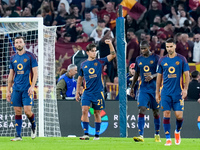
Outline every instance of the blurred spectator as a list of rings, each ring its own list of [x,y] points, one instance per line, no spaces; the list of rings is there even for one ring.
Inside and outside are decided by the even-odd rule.
[[[37,12],[38,10],[41,6],[43,2],[43,0],[34,0],[33,3],[33,7],[34,5],[33,10],[36,14],[37,16],[38,13]]]
[[[68,15],[70,14],[70,10],[69,12],[70,8],[69,3],[67,0],[60,0],[57,10],[59,12],[61,7],[59,6],[62,4],[63,4]],[[57,13],[57,12],[56,11],[56,13]]]
[[[196,34],[194,37],[194,42],[193,55],[193,62],[198,63],[200,62],[200,34]]]
[[[0,17],[4,16],[4,12],[2,0],[0,0]]]
[[[179,21],[180,16],[176,10],[175,10],[174,6],[171,6],[171,10],[169,14],[167,14],[162,18],[164,22],[171,21],[173,24],[177,25]]]
[[[98,22],[98,26],[102,28],[102,38],[104,34],[105,32],[106,31],[111,29],[107,27],[105,27],[105,21],[103,20],[99,20]],[[98,36],[96,29],[94,29],[91,34],[90,37],[94,38]],[[111,37],[114,38],[114,36],[111,30]]]
[[[93,20],[91,20],[91,16],[90,12],[85,12],[85,20],[83,21],[81,21],[82,27],[83,25],[83,30],[86,34],[90,35],[92,32],[97,26],[97,22]]]
[[[110,26],[110,15],[109,14],[105,14],[103,18],[103,19],[105,22],[105,26],[109,28]]]
[[[191,56],[191,50],[189,48],[188,39],[188,35],[186,34],[182,34],[181,37],[181,42],[178,42],[176,45],[176,52],[182,55],[188,60]]]
[[[60,37],[57,42],[60,43],[70,43],[71,41],[71,35],[69,33],[65,33],[64,36],[65,37]]]
[[[31,13],[31,9],[29,7],[25,7],[23,13],[22,12],[22,17],[33,17]]]
[[[158,9],[159,2],[156,0],[152,0],[151,5],[151,9],[146,12],[145,17],[146,22],[147,20],[148,26],[149,28],[151,24],[153,24],[155,16],[157,15],[161,16],[161,19],[164,15],[162,11]]]
[[[188,100],[193,100],[197,101],[200,97],[200,82],[199,84],[198,80],[200,77],[200,76],[198,71],[194,71],[191,73],[192,79],[192,80],[189,84],[188,90],[188,94],[187,96]]]
[[[101,41],[102,35],[102,30],[103,30],[99,25],[96,29],[96,31],[97,35],[94,37],[96,45],[97,44],[98,46],[100,39]]]
[[[191,33],[191,29],[190,25],[191,25],[189,22],[189,20],[185,20],[184,22],[184,26],[179,28],[175,28],[175,31],[173,32],[177,33],[179,32],[182,33]]]
[[[200,17],[199,15],[196,26],[193,28],[193,32],[194,34],[198,34],[199,33],[200,35]]]
[[[16,6],[19,6],[24,10],[26,6],[27,8],[27,4],[28,2],[31,3],[31,0],[16,0]]]
[[[16,4],[15,0],[9,0],[9,4],[8,5],[12,10],[13,13],[15,9],[16,11]],[[22,8],[22,7],[21,6],[21,8]]]
[[[128,64],[135,63],[136,57],[139,56],[140,53],[139,44],[136,38],[134,33],[134,29],[133,28],[129,28],[127,31],[127,38],[130,40],[127,45],[127,59],[126,57]]]
[[[22,11],[21,7],[17,6],[15,10],[13,10],[15,11],[11,13],[10,17],[20,17],[22,15]],[[9,8],[10,8],[10,7],[9,6]]]
[[[197,6],[199,7],[195,10],[197,11],[192,11],[190,12],[190,16],[196,21],[197,21],[199,16],[200,16],[200,6]]]
[[[113,4],[110,2],[109,1],[106,5],[106,9],[104,11],[104,9],[99,12],[98,15],[98,19],[103,19],[105,14],[111,15],[110,16],[110,20],[115,20],[117,18],[116,14],[113,9]]]
[[[52,26],[53,24],[53,26],[58,25],[56,26],[63,25],[67,22],[66,21],[67,13],[65,8],[65,4],[63,3],[62,3],[58,6],[60,6],[58,13],[58,14],[53,22]]]
[[[50,0],[50,7],[52,12],[55,13],[53,12],[57,11],[60,0]]]
[[[68,32],[71,36],[71,41],[74,42],[78,39],[76,38],[83,33],[85,33],[83,31],[82,24],[79,23],[77,24],[68,30],[70,32]]]
[[[154,22],[152,27],[150,29],[150,34],[151,36],[156,35],[157,35],[157,32],[160,28],[158,23]]]
[[[83,37],[83,41],[81,42],[88,42],[89,38],[89,37],[86,33],[82,33],[81,36]]]
[[[166,46],[165,42],[167,37],[166,36],[165,34],[161,34],[158,36],[161,47],[160,48],[160,57],[162,57],[166,55],[167,53]]]
[[[147,29],[146,31],[147,27],[146,22],[142,21],[139,23],[139,30],[135,32],[136,37],[138,37],[138,40],[141,41],[141,39],[140,38],[142,33],[145,33],[146,33]],[[147,34],[145,34],[145,35],[146,35]]]
[[[52,18],[53,19],[50,11],[50,7],[47,3],[47,5],[44,5],[42,8],[42,16],[44,20],[44,25],[49,26],[53,25],[52,24],[52,20],[53,22]]]
[[[188,14],[183,10],[181,11],[180,12],[180,18],[178,24],[181,28],[182,26],[183,28],[185,20],[188,20],[189,22],[189,24],[191,24],[195,21],[194,20],[193,18],[188,15],[190,14]]]
[[[85,9],[85,0],[72,0],[71,4],[69,5],[73,5],[72,4],[77,6],[80,12],[80,16],[81,14],[82,16]]]
[[[76,39],[75,43],[79,43],[83,42],[83,37],[80,35],[78,35]]]
[[[93,20],[97,22],[98,20],[97,14],[99,11],[98,12],[98,7],[96,6],[92,6],[90,10],[91,18]]]
[[[8,7],[5,9],[5,13],[3,17],[7,18],[11,15],[12,11],[10,7]]]
[[[75,97],[76,87],[76,83],[77,83],[75,79],[74,78],[74,77],[77,73],[77,66],[73,64],[70,64],[67,69],[67,73],[66,73],[62,75],[61,76],[58,80],[57,86],[56,87],[57,99],[65,99],[67,97]]]
[[[194,11],[198,8],[199,4],[199,0],[189,0],[189,5],[190,9]]]
[[[173,32],[174,28],[174,24],[170,21],[167,21],[167,22],[164,28],[160,28],[157,32],[158,37],[160,34],[164,34],[168,37],[165,38],[169,39],[167,38],[173,38],[174,34]]]
[[[83,18],[81,14],[79,12],[79,8],[75,5],[72,6],[73,11],[72,16],[73,14],[76,18],[76,23],[80,23],[81,22]]]
[[[127,33],[128,28],[132,28],[136,30],[138,30],[138,26],[136,21],[129,15],[126,16],[125,25],[125,33]]]
[[[158,38],[155,34],[153,37],[152,35],[152,40],[150,44],[150,46],[154,48],[152,51],[152,53],[154,53],[158,55],[160,55],[161,48],[161,44],[158,40]]]

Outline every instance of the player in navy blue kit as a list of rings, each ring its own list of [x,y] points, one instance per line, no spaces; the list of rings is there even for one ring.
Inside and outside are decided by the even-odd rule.
[[[37,75],[38,75],[37,71],[38,65],[36,59],[36,58],[32,53],[25,51],[24,46],[25,46],[24,39],[23,37],[16,37],[14,41],[15,47],[17,51],[17,53],[11,56],[10,61],[10,71],[8,79],[8,84],[6,97],[8,102],[10,102],[13,107],[14,105],[15,117],[15,122],[16,130],[17,134],[15,138],[11,139],[11,141],[21,141],[22,139],[21,135],[22,121],[22,107],[24,107],[24,111],[32,125],[31,136],[33,140],[36,136],[36,127],[35,118],[33,113],[31,109],[33,104],[33,102],[32,98],[36,81],[37,81]],[[11,92],[11,86],[13,89],[12,95]]]
[[[175,135],[175,145],[179,145],[181,141],[180,132],[182,125],[183,121],[184,99],[187,95],[188,86],[189,82],[189,67],[187,61],[184,56],[180,55],[175,52],[176,46],[176,45],[173,40],[174,39],[168,39],[165,44],[166,44],[166,48],[168,53],[169,54],[159,59],[157,71],[156,93],[156,101],[159,103],[161,99],[161,108],[163,112],[164,120],[163,118],[163,123],[166,139],[166,146],[170,146],[172,144],[170,136],[170,123],[171,109],[173,109],[175,113],[176,119],[176,128],[174,133]],[[184,88],[182,88],[182,77],[183,73],[185,75],[185,79]],[[160,89],[162,85],[162,81],[163,83],[163,87],[160,95]]]
[[[92,103],[92,108],[94,108],[95,126],[95,131],[96,129],[94,140],[99,140],[99,135],[101,123],[101,118],[100,114],[101,110],[105,108],[104,96],[103,89],[103,79],[102,74],[103,66],[108,62],[109,62],[116,57],[116,54],[113,46],[111,40],[105,40],[105,43],[109,45],[110,50],[110,54],[106,57],[100,59],[96,59],[96,46],[95,44],[91,44],[87,45],[86,50],[87,56],[88,54],[88,59],[81,64],[79,75],[77,82],[76,97],[76,101],[80,102],[79,101],[80,99],[80,95],[79,93],[81,84],[82,84],[83,79],[84,77],[86,83],[86,87],[84,91],[81,99],[82,105],[82,119],[84,130],[84,135],[79,139],[84,140],[89,140],[88,130],[89,124],[88,112],[90,104]]]
[[[142,55],[137,57],[136,59],[135,70],[135,74],[131,87],[131,93],[130,93],[133,97],[134,91],[133,87],[135,86],[136,80],[137,82],[139,75],[141,78],[141,83],[139,91],[138,102],[139,114],[138,121],[139,137],[133,137],[134,141],[139,142],[144,142],[144,140],[143,135],[145,122],[144,117],[146,109],[150,107],[152,109],[154,117],[155,133],[155,142],[160,142],[160,134],[159,136],[160,126],[159,107],[159,103],[158,105],[155,98],[156,82],[156,78],[157,74],[156,73],[156,69],[159,58],[159,56],[150,52],[149,47],[150,47],[147,41],[142,41],[140,45],[140,50]]]

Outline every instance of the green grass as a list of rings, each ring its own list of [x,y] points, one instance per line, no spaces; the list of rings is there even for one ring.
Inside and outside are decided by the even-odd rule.
[[[23,141],[10,141],[10,137],[0,137],[0,150],[64,150],[68,149],[75,150],[85,150],[83,149],[91,150],[89,149],[96,150],[125,150],[129,149],[134,150],[183,150],[199,150],[200,148],[200,139],[185,139],[187,138],[182,139],[182,143],[178,146],[174,144],[174,139],[172,139],[172,146],[164,146],[165,142],[165,138],[161,139],[163,141],[159,143],[155,143],[153,138],[145,138],[145,141],[142,143],[138,143],[134,142],[132,138],[108,138],[102,137],[97,141],[93,141],[93,140],[92,136],[90,140],[82,141],[78,139],[80,138],[56,137],[51,137],[37,138],[33,140],[29,137],[23,137]]]

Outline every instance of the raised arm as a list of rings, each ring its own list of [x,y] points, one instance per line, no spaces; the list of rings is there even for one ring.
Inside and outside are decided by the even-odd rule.
[[[109,45],[110,51],[110,53],[107,57],[107,58],[109,62],[116,57],[116,53],[113,45],[111,40],[105,40],[105,43]]]
[[[81,76],[79,76],[77,82],[76,92],[76,96],[75,97],[77,102],[81,101],[80,100],[80,95],[79,91],[80,93],[80,89],[83,79],[83,77]]]
[[[11,94],[10,90],[13,84],[14,78],[14,70],[12,69],[10,69],[10,72],[8,78],[8,83],[6,97],[7,101],[10,102],[11,98]]]

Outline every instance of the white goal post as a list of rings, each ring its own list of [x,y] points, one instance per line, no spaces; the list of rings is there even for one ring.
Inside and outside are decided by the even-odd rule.
[[[9,121],[9,115],[14,115],[14,111],[6,107],[10,107],[8,103],[5,99],[5,89],[7,82],[7,77],[9,66],[10,55],[14,54],[14,49],[12,43],[14,38],[18,35],[24,36],[28,45],[25,48],[25,50],[33,52],[37,56],[38,64],[38,79],[37,86],[35,89],[35,98],[39,100],[35,102],[36,106],[33,106],[34,111],[33,111],[36,115],[36,122],[38,125],[38,133],[39,137],[50,136],[61,136],[60,129],[58,114],[56,95],[55,90],[56,86],[55,75],[55,49],[56,31],[56,27],[47,27],[43,26],[43,18],[1,18],[0,21],[0,47],[0,58],[2,62],[0,65],[0,73],[1,87],[0,100],[1,98],[0,107],[0,118],[2,115],[2,120],[0,120],[4,123],[0,125],[0,135],[5,136],[14,136],[15,129],[11,123],[15,121],[11,116]],[[24,128],[30,128],[24,125],[22,132],[22,136],[30,136],[29,130]],[[24,118],[24,122],[28,122]],[[6,121],[7,126],[3,124],[5,124]]]

